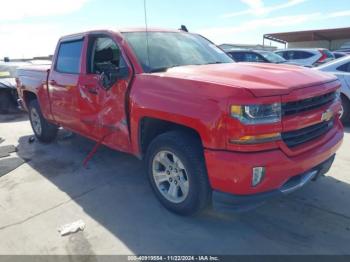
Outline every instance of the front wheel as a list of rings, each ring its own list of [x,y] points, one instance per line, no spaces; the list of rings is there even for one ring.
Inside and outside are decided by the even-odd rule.
[[[58,130],[58,127],[50,123],[43,117],[39,104],[37,100],[32,100],[29,105],[29,116],[31,125],[35,135],[39,141],[43,142],[44,143],[50,143],[56,138]]]
[[[154,191],[160,202],[169,210],[181,215],[192,215],[203,209],[209,205],[211,198],[211,191],[206,171],[202,149],[200,143],[196,137],[183,132],[174,131],[160,135],[151,144],[147,152],[146,159],[149,180]]]

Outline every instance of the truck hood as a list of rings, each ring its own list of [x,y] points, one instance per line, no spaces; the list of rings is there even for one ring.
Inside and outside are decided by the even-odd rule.
[[[335,81],[337,77],[319,71],[297,66],[281,64],[244,63],[230,63],[226,64],[220,64],[185,66],[172,68],[161,74],[164,77],[168,77],[185,79],[202,82],[206,82],[246,89],[250,91],[257,97],[280,95],[286,95],[296,89],[322,84],[328,82]]]

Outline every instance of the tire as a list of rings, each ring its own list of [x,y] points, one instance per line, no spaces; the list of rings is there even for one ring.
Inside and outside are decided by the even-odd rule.
[[[5,114],[7,114],[9,112],[11,101],[11,96],[10,91],[6,89],[2,89],[1,91],[0,89],[0,113]]]
[[[341,118],[342,123],[345,124],[349,124],[350,122],[350,102],[348,98],[343,95],[341,96],[343,112]]]
[[[211,203],[211,190],[208,179],[205,164],[202,147],[200,142],[196,137],[192,136],[185,132],[177,131],[173,131],[160,135],[151,142],[146,154],[146,162],[149,181],[156,196],[165,208],[177,214],[186,216],[193,215],[205,209]]]
[[[29,117],[32,128],[34,133],[36,137],[39,141],[44,143],[48,143],[52,142],[56,138],[58,130],[58,127],[50,123],[43,117],[38,101],[36,99],[29,102]]]

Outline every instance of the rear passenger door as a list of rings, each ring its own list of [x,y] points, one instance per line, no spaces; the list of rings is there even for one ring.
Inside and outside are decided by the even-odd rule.
[[[54,118],[59,124],[66,128],[73,130],[77,130],[78,126],[79,112],[77,105],[77,90],[81,69],[81,57],[84,40],[84,38],[72,39],[60,42],[57,50],[55,62],[50,72],[48,81],[51,106],[51,110]]]

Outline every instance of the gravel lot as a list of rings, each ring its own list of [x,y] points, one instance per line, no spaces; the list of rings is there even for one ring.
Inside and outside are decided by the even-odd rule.
[[[15,170],[0,178],[0,254],[350,254],[350,128],[346,130],[344,143],[329,174],[294,194],[282,199],[275,200],[249,212],[232,214],[211,211],[196,217],[185,218],[174,215],[165,210],[154,197],[146,179],[143,163],[131,156],[116,152],[102,147],[85,169],[82,165],[83,160],[95,144],[77,135],[67,139],[63,130],[54,144],[44,145],[37,142],[29,143],[32,131],[25,115],[13,115],[0,117],[0,137],[6,139],[1,145],[16,145],[19,151],[10,155],[22,157],[27,162]],[[60,226],[81,219],[87,224],[85,230],[62,238],[56,229]]]

